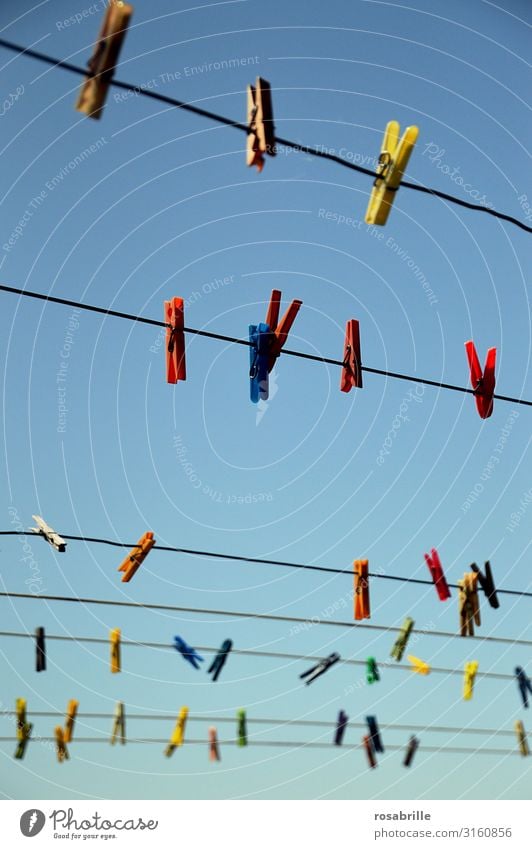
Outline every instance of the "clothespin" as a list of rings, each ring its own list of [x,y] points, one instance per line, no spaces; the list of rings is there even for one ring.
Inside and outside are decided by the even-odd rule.
[[[114,713],[112,732],[110,740],[110,744],[114,745],[118,738],[119,742],[123,745],[126,745],[125,706],[123,702],[117,702]]]
[[[523,756],[527,756],[530,754],[529,749],[526,732],[522,721],[517,720],[514,726],[518,741],[520,751]]]
[[[371,768],[375,768],[377,765],[372,745],[371,737],[367,735],[362,737],[362,742],[366,752],[369,764]]]
[[[384,749],[380,735],[377,720],[375,716],[367,716],[366,721],[368,726],[372,747],[375,752],[384,753]]]
[[[174,638],[174,647],[183,657],[187,661],[196,669],[200,669],[198,661],[202,662],[204,659],[197,653],[195,649],[188,645],[180,636],[176,635]]]
[[[369,657],[366,662],[367,666],[367,673],[366,675],[368,684],[371,684],[380,681],[380,676],[376,660],[374,657]]]
[[[62,537],[58,534],[38,515],[32,515],[32,517],[37,523],[38,527],[31,527],[29,530],[44,537],[47,542],[55,549],[59,552],[65,552],[67,543]]]
[[[483,419],[490,417],[493,411],[493,398],[495,387],[496,347],[489,348],[487,352],[484,371],[482,371],[474,343],[471,339],[465,343],[466,353],[470,370],[470,376],[471,384],[475,392],[475,397],[478,414]]]
[[[464,700],[471,700],[473,696],[473,692],[475,679],[479,666],[478,661],[470,661],[465,664],[464,670],[463,693]]]
[[[369,586],[368,567],[369,563],[366,558],[365,560],[355,560],[353,564],[354,568],[354,620],[370,619],[370,603]]]
[[[409,617],[406,617],[400,630],[391,652],[391,656],[395,658],[399,662],[402,658],[414,624],[414,620]]]
[[[17,728],[16,735],[18,742],[17,748],[14,755],[15,759],[23,759],[27,745],[32,733],[33,725],[27,722],[26,715],[26,711],[27,703],[25,698],[18,698],[16,701],[16,726]]]
[[[459,591],[459,604],[460,636],[474,636],[474,625],[480,626],[481,622],[477,586],[478,574],[474,572],[464,573],[464,578],[458,581]]]
[[[352,319],[347,321],[346,325],[343,358],[343,365],[341,376],[340,388],[342,392],[350,392],[353,387],[358,388],[363,388],[359,323],[356,319]]]
[[[246,711],[243,709],[239,709],[237,712],[237,746],[247,746],[247,730]]]
[[[405,756],[403,763],[404,767],[409,767],[411,764],[416,751],[419,745],[419,740],[415,736],[411,736]]]
[[[320,661],[314,666],[299,676],[301,678],[309,678],[305,683],[307,685],[309,684],[325,672],[333,665],[340,660],[340,655],[334,651],[326,658]]]
[[[72,699],[68,703],[66,715],[64,734],[64,742],[69,744],[72,740],[73,730],[79,704],[78,700]]]
[[[184,741],[185,727],[189,709],[184,705],[180,710],[176,723],[176,725],[164,753],[166,757],[170,757],[176,748],[182,746]]]
[[[186,366],[184,324],[184,302],[182,298],[175,297],[164,302],[164,312],[166,327],[166,382],[172,384],[186,380]]]
[[[121,639],[121,631],[118,627],[110,631],[109,640],[110,638],[110,668],[112,673],[117,673],[121,671],[121,653],[120,649]]]
[[[57,758],[58,762],[61,763],[69,759],[69,755],[68,750],[66,744],[66,740],[64,730],[62,726],[56,726],[55,731],[56,748]]]
[[[525,708],[529,708],[528,697],[528,692],[532,693],[532,683],[522,667],[519,666],[515,668],[515,674],[517,678],[517,681],[523,704]]]
[[[408,661],[412,664],[414,672],[424,675],[428,675],[430,673],[431,669],[430,665],[416,657],[411,655],[407,656]]]
[[[400,141],[400,124],[396,121],[390,121],[386,126],[377,168],[377,172],[366,213],[365,220],[367,224],[385,225],[402,178],[417,139],[419,131],[417,126],[407,127]]]
[[[485,573],[484,575],[475,563],[471,564],[472,571],[476,573],[481,587],[491,607],[495,609],[499,608],[499,603],[491,569],[490,562],[486,560],[485,565]]]
[[[338,715],[337,722],[337,726],[335,731],[334,744],[340,746],[342,742],[347,724],[349,720],[349,718],[346,713],[342,710],[340,710]]]
[[[207,672],[208,674],[212,673],[213,677],[212,678],[213,682],[217,680],[231,650],[233,645],[232,640],[226,639],[222,644],[216,656],[213,660]]]
[[[433,548],[431,551],[430,555],[426,553],[424,555],[426,563],[430,572],[439,597],[441,601],[446,601],[451,597],[451,593],[444,575],[443,571],[437,550]]]
[[[217,736],[217,731],[216,727],[212,726],[208,728],[209,742],[209,759],[212,761],[221,761]]]
[[[82,86],[75,108],[92,118],[99,119],[101,115],[126,33],[129,22],[133,13],[133,6],[120,0],[110,0],[108,4],[92,56],[88,63],[89,73]]]
[[[150,551],[156,543],[153,532],[148,531],[142,536],[137,544],[129,553],[118,568],[118,572],[123,572],[122,582],[129,582],[136,572]]]
[[[45,639],[45,629],[39,626],[36,630],[35,640],[36,638],[36,672],[46,671],[46,662]]]
[[[250,398],[255,404],[259,399],[267,400],[269,392],[268,375],[274,367],[288,336],[303,301],[296,299],[291,302],[279,322],[280,305],[282,294],[280,290],[272,290],[265,323],[257,325],[250,325],[250,342],[254,343],[250,350],[250,377],[251,381],[250,390]]]
[[[247,85],[247,122],[248,126],[247,147],[247,166],[256,166],[260,173],[264,166],[264,154],[276,156],[275,141],[275,129],[273,121],[273,114],[271,94],[271,88],[269,82],[258,76],[255,85]]]

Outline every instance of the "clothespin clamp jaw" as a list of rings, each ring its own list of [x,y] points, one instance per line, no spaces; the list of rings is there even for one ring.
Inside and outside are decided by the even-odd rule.
[[[271,343],[271,334],[269,326],[265,323],[260,323],[257,325],[249,325],[250,357],[250,398],[253,403],[258,403],[259,400],[268,400],[269,394],[269,355]]]
[[[275,129],[273,121],[273,113],[271,93],[271,88],[269,82],[258,76],[255,85],[247,85],[247,122],[248,126],[247,147],[247,166],[256,166],[259,172],[263,171],[265,154],[276,156],[275,137]]]
[[[37,523],[38,527],[31,527],[30,529],[32,532],[42,536],[53,548],[59,552],[65,552],[67,543],[62,537],[58,534],[38,515],[32,515],[32,517]]]
[[[459,593],[459,609],[460,631],[460,636],[474,636],[474,625],[480,626],[481,622],[477,585],[478,577],[478,573],[472,572],[465,573],[463,579],[458,581]]]
[[[474,683],[479,666],[478,661],[470,661],[465,663],[464,672],[463,695],[464,700],[471,700],[473,696]]]
[[[126,745],[125,707],[123,702],[117,702],[114,713],[112,732],[110,740],[111,745],[115,745],[117,738],[122,745]]]
[[[471,564],[471,570],[478,575],[478,580],[490,606],[494,609],[498,609],[500,606],[498,598],[491,568],[489,561],[485,561],[485,573],[484,575],[475,563]]]
[[[241,747],[248,745],[247,736],[247,728],[246,711],[243,709],[239,709],[237,712],[237,745]]]
[[[123,572],[122,582],[129,582],[132,578],[148,554],[156,543],[153,532],[148,531],[140,539],[138,543],[129,553],[118,568],[118,572]]]
[[[410,767],[414,757],[416,751],[419,745],[419,740],[413,735],[410,739],[408,746],[403,763],[404,767]]]
[[[66,715],[64,733],[64,743],[70,743],[72,740],[74,725],[79,705],[79,701],[72,699],[68,703]]]
[[[341,374],[340,388],[342,392],[350,392],[353,387],[358,388],[363,388],[360,339],[359,321],[352,319],[347,321],[346,325],[343,358],[343,366]]]
[[[119,673],[121,670],[121,631],[118,627],[110,631],[109,640],[110,638],[110,667],[111,673]]]
[[[407,659],[412,665],[414,672],[422,675],[426,675],[430,674],[431,669],[430,665],[416,657],[408,654]]]
[[[209,757],[210,761],[215,761],[219,762],[221,760],[217,736],[217,731],[216,727],[212,726],[208,728],[209,744]]]
[[[522,721],[516,720],[514,726],[518,741],[518,743],[521,755],[525,756],[529,756],[530,753],[528,744],[527,735]]]
[[[437,550],[433,548],[431,551],[430,555],[425,553],[424,555],[427,566],[430,572],[437,592],[440,600],[445,601],[451,597],[451,593],[445,577]]]
[[[42,627],[38,627],[35,634],[36,644],[36,672],[46,671],[46,661],[45,638],[45,629]]]
[[[368,684],[371,684],[380,681],[380,676],[376,660],[374,657],[368,657],[367,660],[367,672],[366,676]]]
[[[185,728],[189,710],[187,706],[183,706],[180,710],[173,733],[165,750],[165,756],[169,757],[172,755],[176,748],[182,746],[184,742]]]
[[[369,583],[368,569],[369,561],[366,559],[362,560],[355,560],[353,565],[354,567],[354,619],[358,621],[364,619],[370,619],[370,606]]]
[[[18,743],[17,748],[14,755],[15,759],[23,759],[26,749],[29,739],[30,741],[33,725],[27,722],[26,711],[27,703],[25,698],[18,698],[16,701],[16,735]]]
[[[470,372],[470,378],[472,387],[475,391],[475,399],[478,413],[481,418],[485,419],[491,416],[493,411],[493,398],[495,389],[496,347],[489,348],[487,352],[484,371],[482,371],[474,342],[472,340],[465,342],[465,346]]]
[[[166,382],[172,384],[186,380],[186,357],[184,331],[184,302],[182,298],[175,297],[164,302],[164,312],[166,327]]]
[[[371,194],[365,218],[366,223],[376,225],[385,225],[405,170],[418,137],[419,131],[417,126],[408,126],[400,140],[400,124],[396,121],[389,121],[386,127],[379,157],[375,182]]]
[[[362,743],[367,755],[368,761],[371,768],[376,768],[377,764],[372,744],[372,738],[368,735],[364,735],[362,739]]]
[[[399,662],[402,658],[412,630],[414,625],[414,621],[411,617],[406,617],[395,642],[390,655]]]
[[[66,744],[68,742],[65,737],[65,733],[62,726],[57,726],[55,729],[56,751],[57,757],[58,762],[61,763],[69,759],[69,755],[68,750]]]
[[[121,0],[110,0],[108,4],[92,56],[88,63],[89,74],[82,85],[76,106],[77,110],[92,118],[97,119],[101,118],[109,87],[112,80],[126,33],[133,11],[133,6]]]

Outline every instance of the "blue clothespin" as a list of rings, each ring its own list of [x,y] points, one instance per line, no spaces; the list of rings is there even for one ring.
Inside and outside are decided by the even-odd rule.
[[[341,659],[339,654],[337,652],[333,652],[326,658],[320,661],[315,665],[299,676],[301,678],[308,678],[305,682],[306,685],[310,684],[314,680],[325,672],[333,665]]]
[[[203,661],[204,659],[197,653],[195,649],[188,645],[179,635],[174,636],[175,649],[180,652],[184,659],[190,663],[195,669],[200,669],[199,665],[197,661]]]
[[[207,669],[208,674],[213,674],[212,680],[216,681],[227,659],[227,657],[231,650],[233,645],[232,640],[226,639],[222,644],[216,656],[212,662],[208,670]]]
[[[250,348],[250,398],[253,403],[258,403],[259,400],[267,400],[269,395],[269,359],[271,343],[271,334],[269,325],[265,323],[260,323],[257,325],[249,325],[249,340],[252,344]]]
[[[520,692],[523,702],[524,707],[527,708],[529,707],[528,698],[528,692],[532,693],[532,684],[530,680],[522,667],[515,667],[515,673]]]
[[[368,727],[372,746],[375,752],[384,753],[384,748],[381,740],[380,733],[378,726],[377,720],[375,716],[367,716],[366,720]]]

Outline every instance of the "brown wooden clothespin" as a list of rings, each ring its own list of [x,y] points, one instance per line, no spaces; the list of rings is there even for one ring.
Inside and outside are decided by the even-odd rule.
[[[478,574],[472,572],[464,573],[464,578],[458,581],[459,593],[459,609],[460,631],[460,636],[474,636],[474,625],[480,626],[481,622],[480,611],[477,586],[478,582]]]

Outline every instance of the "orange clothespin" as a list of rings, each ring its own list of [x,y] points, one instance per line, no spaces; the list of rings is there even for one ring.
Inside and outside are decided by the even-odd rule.
[[[89,73],[82,86],[75,108],[92,118],[100,119],[107,95],[130,20],[133,13],[133,6],[120,0],[109,0],[109,4],[106,10],[92,56],[88,63]]]
[[[65,722],[64,737],[64,742],[69,744],[72,740],[73,730],[79,704],[77,700],[73,699],[68,702]]]
[[[118,627],[110,631],[109,640],[110,638],[110,668],[112,673],[117,673],[121,671],[121,653],[120,649],[121,637],[121,631]]]
[[[481,418],[485,419],[491,416],[493,409],[493,398],[495,386],[496,348],[488,348],[483,372],[481,368],[474,342],[471,340],[465,343],[466,353],[470,370],[470,376],[471,384],[475,392],[475,399],[478,413]]]
[[[121,582],[129,582],[136,572],[150,551],[156,543],[153,532],[149,531],[142,536],[137,545],[130,552],[118,568],[118,572],[124,572]]]
[[[478,574],[472,572],[470,573],[464,573],[464,578],[458,581],[459,593],[459,602],[460,636],[474,636],[474,625],[480,626],[481,621],[477,586],[478,578]]]
[[[180,747],[184,741],[185,727],[189,709],[184,705],[180,710],[173,733],[172,734],[169,743],[165,750],[166,757],[170,757],[174,752],[176,747]]]
[[[56,748],[57,758],[58,762],[61,763],[69,759],[69,755],[68,750],[66,746],[66,742],[64,730],[62,726],[56,726],[55,731]]]
[[[474,683],[479,666],[478,661],[470,661],[465,664],[464,670],[463,693],[464,700],[471,700],[473,696]]]
[[[353,387],[358,388],[363,388],[361,357],[359,323],[356,319],[347,320],[345,335],[343,359],[344,364],[341,375],[340,388],[342,392],[350,392]]]
[[[370,604],[369,585],[368,568],[369,562],[366,558],[365,560],[355,560],[353,564],[354,568],[354,620],[370,619]]]
[[[221,760],[219,751],[219,747],[217,737],[217,731],[216,727],[212,726],[208,728],[209,742],[209,759],[212,761],[219,761]]]
[[[276,156],[275,141],[275,129],[273,121],[273,113],[271,95],[271,88],[269,82],[260,77],[257,77],[255,86],[247,85],[247,122],[248,126],[247,147],[247,166],[256,166],[260,173],[264,166],[264,154]]]
[[[184,302],[182,298],[175,297],[164,302],[164,318],[166,325],[166,377],[167,383],[172,384],[186,380],[186,367],[184,325]]]
[[[430,673],[431,669],[430,665],[416,657],[408,654],[407,659],[411,663],[413,668],[412,671],[419,674],[426,675]]]
[[[280,353],[287,339],[292,326],[303,302],[298,299],[294,299],[288,307],[280,321],[279,320],[280,305],[282,294],[280,290],[273,290],[271,294],[268,310],[266,318],[266,322],[272,334],[269,361],[269,371],[271,372]]]

